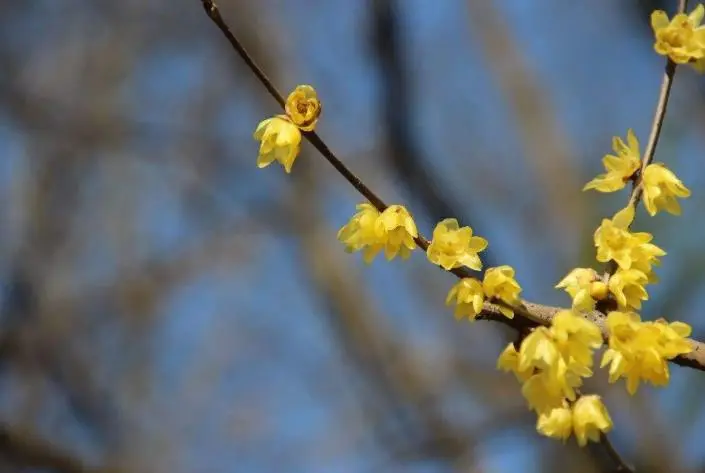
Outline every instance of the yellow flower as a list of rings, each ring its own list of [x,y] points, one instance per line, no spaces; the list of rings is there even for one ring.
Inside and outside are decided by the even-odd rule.
[[[701,3],[688,15],[680,13],[676,15],[669,21],[667,14],[663,11],[659,10],[652,12],[651,23],[655,36],[654,48],[657,53],[669,57],[674,63],[683,64],[701,59],[705,56],[705,29],[700,25],[705,9]]]
[[[558,377],[554,376],[551,372],[546,371],[534,374],[523,384],[521,390],[522,394],[527,401],[530,408],[538,414],[549,412],[553,409],[563,406],[565,399],[565,395],[561,384]]]
[[[598,395],[583,395],[570,408],[565,404],[540,413],[537,422],[537,431],[545,436],[565,441],[574,431],[578,444],[582,447],[586,445],[588,441],[599,442],[601,433],[609,432],[613,426],[612,421],[607,410]]]
[[[346,250],[350,252],[364,250],[363,255],[364,261],[369,264],[380,251],[384,250],[386,259],[390,260],[399,255],[404,259],[408,258],[411,252],[416,246],[414,238],[418,236],[417,229],[412,217],[404,207],[399,205],[391,205],[381,213],[372,205],[368,203],[362,203],[357,206],[358,211],[347,224],[338,231],[338,239],[346,245]]]
[[[550,333],[559,352],[565,361],[568,370],[582,377],[592,376],[593,350],[600,347],[603,343],[601,331],[594,323],[568,310],[564,310],[557,313],[552,322]]]
[[[554,288],[563,288],[571,296],[573,301],[572,306],[573,310],[582,311],[589,311],[595,308],[595,301],[591,295],[592,283],[598,279],[597,273],[592,268],[575,268],[558,283]]]
[[[564,443],[570,436],[573,429],[573,412],[568,406],[561,406],[542,413],[538,416],[536,429],[541,434],[548,437],[562,440]]]
[[[690,196],[690,190],[677,178],[675,174],[661,164],[650,164],[645,170],[642,178],[643,186],[644,203],[649,215],[654,216],[659,210],[663,209],[674,215],[680,215],[681,208],[677,198],[686,198]]]
[[[640,160],[639,143],[632,129],[628,129],[627,140],[628,146],[620,137],[614,137],[612,147],[616,155],[605,155],[602,161],[607,173],[599,175],[584,186],[583,190],[595,189],[600,192],[612,192],[623,189],[627,183],[633,176],[640,167]]]
[[[578,444],[582,447],[586,445],[588,441],[599,442],[601,433],[609,432],[613,426],[612,421],[606,408],[598,395],[586,395],[580,397],[572,407],[573,413],[573,428]]]
[[[631,205],[620,211],[611,219],[603,219],[602,223],[595,232],[594,240],[597,251],[596,259],[603,263],[613,260],[623,269],[637,269],[648,276],[651,272],[652,266],[660,264],[657,258],[666,254],[662,249],[655,245],[650,243],[653,237],[650,233],[645,232],[633,233],[629,232],[628,228],[634,217],[634,210]]]
[[[539,380],[534,380],[535,386],[526,388],[526,395],[531,396],[530,405],[537,406],[541,403],[534,397],[550,392],[572,400],[576,396],[574,388],[581,385],[581,377],[592,376],[593,350],[602,346],[602,337],[599,328],[593,323],[567,310],[559,312],[554,318],[551,327],[537,327],[523,341],[519,350],[516,371],[529,372],[533,369],[544,376]]]
[[[311,131],[314,129],[322,109],[321,104],[317,97],[317,94],[314,88],[308,85],[299,85],[288,96],[285,103],[285,109],[286,113],[293,123],[302,130],[307,131]]]
[[[536,327],[522,342],[520,348],[518,370],[524,371],[530,368],[536,368],[545,370],[555,366],[559,360],[560,354],[548,328],[546,327]]]
[[[620,211],[611,219],[603,219],[602,223],[595,232],[594,237],[595,246],[597,247],[597,254],[596,259],[600,262],[607,262],[614,259],[621,267],[629,267],[631,264],[631,252],[634,242],[628,229],[634,217],[634,211],[632,207],[628,206]]]
[[[678,321],[670,323],[662,319],[654,321],[661,331],[660,342],[660,350],[665,358],[670,359],[682,354],[688,353],[693,350],[686,337],[690,336],[692,329],[688,324]]]
[[[640,309],[642,300],[648,300],[648,293],[644,287],[648,282],[648,277],[641,271],[634,269],[623,269],[619,268],[610,278],[608,282],[609,291],[614,295],[621,310],[631,309],[629,308]]]
[[[483,307],[484,299],[484,294],[481,283],[477,279],[471,278],[463,278],[454,285],[449,292],[446,299],[446,305],[450,305],[455,298],[456,303],[455,314],[456,318],[460,319],[464,316],[468,316],[472,321],[480,313]]]
[[[285,116],[282,115],[264,120],[258,125],[254,133],[254,139],[261,141],[257,163],[258,168],[263,168],[269,165],[276,160],[284,166],[286,173],[290,173],[295,160],[299,153],[301,140],[301,134],[298,128]]]
[[[488,242],[483,238],[473,235],[472,229],[468,226],[460,227],[456,219],[448,217],[437,224],[433,232],[433,237],[427,250],[427,255],[429,260],[447,270],[465,266],[478,271],[482,269],[482,264],[478,254],[488,246]]]
[[[513,372],[519,381],[521,382],[525,381],[531,377],[534,371],[534,367],[529,367],[524,370],[519,370],[519,355],[513,343],[509,343],[500,355],[497,362],[497,368],[506,372]]]
[[[572,417],[564,415],[571,412],[567,407],[567,401],[574,401],[577,397],[576,388],[582,385],[582,377],[592,376],[592,351],[602,345],[602,336],[598,327],[593,323],[569,311],[561,311],[553,318],[551,327],[538,327],[525,337],[518,351],[513,343],[508,344],[498,359],[497,366],[501,370],[514,373],[522,385],[522,394],[528,402],[529,407],[539,415],[537,430],[547,436],[566,439],[570,434],[573,425],[569,422]],[[682,327],[677,327],[671,332],[682,331]]]
[[[381,214],[376,223],[376,234],[381,235],[384,241],[385,251],[385,257],[390,260],[400,254],[403,259],[407,259],[410,255],[412,250],[416,248],[416,243],[414,239],[418,236],[417,228],[412,217],[405,207],[398,205],[390,205]]]
[[[483,290],[488,299],[497,299],[511,306],[516,306],[521,303],[519,296],[522,288],[514,278],[515,272],[513,268],[507,265],[503,265],[498,267],[490,268],[485,272],[483,283]],[[500,306],[500,310],[502,314],[509,318],[513,318],[514,314],[513,310],[506,307]]]
[[[381,241],[376,232],[377,226],[376,222],[380,216],[380,212],[370,203],[361,203],[356,206],[358,212],[352,217],[348,223],[339,230],[337,238],[346,245],[346,251],[350,252],[357,251],[364,249],[363,258],[365,262],[369,264],[373,260],[377,253],[383,249],[384,245]]]
[[[627,381],[627,391],[632,395],[636,392],[641,381],[647,381],[656,386],[663,386],[667,384],[670,376],[667,361],[679,355],[691,352],[692,347],[686,338],[690,333],[690,326],[680,322],[668,323],[662,320],[654,322],[642,322],[636,313],[609,312],[606,323],[609,333],[609,347],[604,354],[601,367],[610,364],[609,375],[609,381],[613,383],[620,378],[625,377]]]

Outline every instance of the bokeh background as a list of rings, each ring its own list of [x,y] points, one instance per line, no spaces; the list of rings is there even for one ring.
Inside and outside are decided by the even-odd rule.
[[[250,136],[259,120],[281,112],[204,14],[199,0],[36,0],[0,4],[0,471],[177,473],[376,472],[607,472],[613,467],[600,451],[540,438],[514,378],[495,370],[496,357],[514,334],[508,328],[487,322],[456,322],[443,301],[454,278],[430,266],[420,252],[405,262],[362,264],[359,255],[347,255],[334,237],[361,198],[310,146],[305,145],[290,177],[278,166],[256,169],[257,144]],[[672,14],[676,2],[527,0],[220,0],[223,16],[284,93],[302,82],[315,85],[325,105],[318,131],[335,152],[388,202],[407,203],[426,235],[440,218],[455,216],[491,241],[485,264],[513,264],[527,299],[561,306],[569,300],[552,287],[572,266],[593,264],[592,232],[602,218],[622,207],[628,196],[581,193],[582,185],[599,172],[613,135],[624,136],[631,126],[645,144],[665,61],[653,52],[648,12],[659,6]],[[668,163],[693,191],[681,217],[639,215],[636,226],[652,232],[668,253],[643,315],[689,321],[700,339],[705,338],[704,165],[705,82],[689,68],[678,73],[657,159]],[[705,375],[675,366],[668,389],[642,388],[633,399],[598,372],[586,389],[603,395],[617,425],[611,437],[624,457],[645,472],[705,472]]]

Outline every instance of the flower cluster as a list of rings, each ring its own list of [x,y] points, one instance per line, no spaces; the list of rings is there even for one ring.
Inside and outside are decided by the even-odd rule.
[[[286,173],[290,173],[293,165],[300,151],[300,146],[302,138],[301,131],[310,131],[314,129],[321,111],[321,105],[314,88],[308,85],[298,85],[287,98],[285,105],[286,115],[279,115],[266,119],[259,123],[253,135],[255,139],[261,142],[257,162],[258,168],[264,168],[277,160],[284,168]]]
[[[670,20],[664,11],[659,10],[652,13],[651,22],[655,37],[654,49],[657,53],[669,57],[675,64],[690,64],[700,72],[705,71],[705,26],[701,25],[705,11],[704,5],[700,4],[688,15],[679,12]]]
[[[637,313],[612,311],[608,315],[606,324],[609,332],[609,347],[605,352],[601,366],[609,365],[609,381],[614,382],[620,378],[625,377],[628,393],[633,394],[637,391],[640,381],[647,381],[656,386],[665,386],[669,380],[669,369],[666,361],[682,354],[688,353],[693,349],[687,339],[691,332],[691,326],[681,322],[668,323],[663,320],[642,322]]]
[[[596,301],[605,300],[609,295],[615,300],[619,308],[624,310],[641,308],[641,302],[649,298],[645,285],[658,281],[652,267],[660,264],[660,258],[666,254],[661,248],[651,243],[653,236],[647,232],[633,233],[629,229],[634,216],[634,208],[629,206],[619,212],[611,219],[604,219],[594,234],[594,241],[597,251],[596,260],[603,263],[615,262],[617,271],[605,282],[598,275],[596,271],[590,268],[576,268],[557,284],[556,288],[563,288],[572,297],[574,310],[587,311],[594,309]]]
[[[399,254],[405,259],[416,246],[415,240],[418,236],[417,228],[410,214],[403,206],[393,205],[381,212],[368,202],[357,205],[358,212],[338,231],[338,239],[345,244],[348,251],[363,251],[363,260],[369,264],[379,252],[384,250],[386,258],[390,260]],[[507,318],[513,318],[514,312],[512,308],[520,305],[521,288],[515,278],[515,273],[512,267],[504,265],[487,269],[482,282],[472,277],[463,278],[451,288],[446,299],[446,304],[456,303],[455,313],[458,318],[465,316],[473,319],[480,313],[486,299],[499,304],[499,309]],[[455,218],[447,218],[438,223],[433,232],[433,239],[429,242],[426,253],[429,261],[448,271],[463,267],[478,271],[482,269],[482,262],[478,254],[488,247],[487,240],[473,234],[472,228],[468,226],[461,227]]]
[[[639,143],[633,131],[629,129],[627,135],[627,145],[620,137],[613,137],[612,147],[616,155],[606,154],[602,160],[606,173],[600,175],[586,184],[583,190],[588,190],[592,189],[602,192],[614,192],[624,188],[627,182],[631,180],[639,169],[641,163],[639,147]]]
[[[573,432],[579,445],[584,446],[590,441],[599,442],[601,434],[610,431],[613,425],[608,412],[600,397],[596,395],[586,395],[580,397],[572,404],[565,402],[563,406],[553,409],[549,412],[540,416],[537,423],[537,430],[545,436],[566,441]]]
[[[456,319],[466,316],[472,321],[480,313],[486,298],[500,303],[499,309],[507,318],[513,318],[514,314],[511,308],[520,304],[519,296],[521,288],[514,278],[514,270],[510,266],[505,265],[491,268],[486,271],[483,282],[473,278],[463,278],[451,288],[446,299],[446,305],[456,303],[455,312]]]
[[[604,192],[614,192],[625,188],[629,181],[633,186],[628,205],[609,219],[604,219],[594,233],[595,260],[609,265],[602,277],[593,268],[574,268],[555,286],[566,291],[572,297],[572,310],[579,312],[593,311],[596,307],[609,313],[606,319],[609,344],[602,361],[602,367],[609,365],[610,382],[626,377],[628,393],[634,394],[642,380],[657,386],[664,386],[669,382],[668,360],[691,351],[692,347],[687,338],[691,327],[681,322],[668,323],[663,320],[643,323],[636,312],[649,297],[646,286],[659,281],[653,270],[667,253],[652,242],[654,236],[649,233],[631,231],[637,203],[641,197],[647,212],[652,217],[662,210],[674,215],[680,215],[681,209],[678,199],[690,197],[690,190],[662,163],[650,163],[651,156],[641,157],[638,139],[631,128],[627,133],[626,141],[614,136],[612,146],[614,153],[604,156],[603,163],[606,172],[587,183],[583,189]],[[655,50],[677,64],[691,63],[696,65],[705,59],[705,27],[700,26],[705,9],[701,4],[690,15],[678,14],[670,22],[664,12],[657,11],[651,16],[656,39]],[[558,411],[544,417],[537,428],[547,435],[565,439],[570,433],[567,426],[569,416],[567,404]]]
[[[521,393],[537,416],[536,430],[543,435],[565,441],[573,434],[580,446],[599,441],[612,427],[612,420],[600,396],[579,393],[584,379],[593,375],[593,353],[603,345],[603,336],[608,337],[608,347],[602,359],[601,367],[609,366],[610,383],[625,377],[628,393],[634,394],[643,380],[659,387],[669,382],[668,360],[692,351],[693,347],[688,339],[691,329],[685,322],[642,321],[636,312],[650,298],[645,286],[658,282],[654,269],[666,253],[652,242],[653,236],[646,232],[633,232],[631,228],[640,198],[647,213],[652,216],[663,210],[676,216],[682,213],[679,200],[690,196],[690,191],[677,176],[662,163],[652,163],[653,147],[642,158],[639,142],[633,130],[629,129],[625,139],[613,137],[611,153],[601,159],[606,171],[587,183],[583,189],[607,193],[619,191],[632,184],[628,205],[610,218],[604,218],[593,234],[596,261],[608,265],[602,276],[593,268],[582,267],[571,270],[555,287],[570,294],[572,309],[557,311],[549,325],[533,328],[520,342],[508,344],[497,360],[498,369],[513,373],[521,384]],[[357,205],[357,212],[336,234],[348,252],[362,252],[364,261],[369,265],[381,251],[387,260],[397,258],[407,259],[418,246],[425,248],[428,261],[462,278],[447,293],[446,305],[455,305],[455,317],[473,320],[481,314],[486,301],[496,304],[503,315],[512,320],[515,309],[522,307],[521,287],[516,280],[514,268],[506,265],[488,268],[482,278],[466,276],[465,268],[480,272],[484,268],[480,255],[488,246],[488,241],[449,217],[436,224],[430,243],[420,235],[411,213],[402,205],[385,206],[378,199]],[[263,120],[255,129],[254,138],[260,142],[257,166],[263,168],[277,160],[289,174],[300,151],[302,134],[313,131],[321,112],[321,104],[314,89],[307,85],[300,85],[290,93],[284,105],[285,113]],[[655,51],[669,57],[669,64],[689,64],[705,72],[705,25],[701,25],[705,8],[700,4],[689,14],[679,13],[671,19],[662,11],[653,12],[651,22],[655,36]],[[592,316],[605,318],[606,334],[583,313],[597,310]]]
[[[488,242],[483,237],[474,236],[470,226],[460,227],[457,220],[453,218],[443,220],[437,224],[433,232],[433,238],[428,247],[427,252],[429,261],[447,270],[465,266],[478,271],[482,269],[482,262],[477,254],[487,248]]]
[[[589,439],[597,441],[600,432],[606,432],[612,428],[611,419],[598,396],[585,396],[578,398],[577,388],[581,387],[583,378],[592,376],[593,351],[602,345],[602,335],[597,325],[568,310],[556,314],[550,327],[537,327],[521,343],[518,351],[513,343],[508,344],[496,363],[499,369],[514,373],[522,385],[522,392],[530,407],[538,415],[537,430],[544,435],[565,440],[574,432],[581,446]]]
[[[605,298],[607,294],[607,286],[600,280],[596,271],[591,268],[575,268],[558,283],[555,287],[564,289],[572,298],[572,309],[576,311],[589,311],[595,308],[595,304],[596,300],[601,300]]]
[[[583,190],[594,190],[605,193],[615,192],[624,188],[629,181],[635,181],[640,177],[643,193],[644,205],[650,215],[654,216],[658,211],[663,210],[675,215],[679,215],[681,210],[677,198],[685,198],[690,196],[690,191],[663,163],[648,164],[639,177],[641,162],[638,139],[630,128],[627,135],[627,144],[619,137],[613,137],[613,149],[616,155],[604,155],[603,162],[606,172],[598,176],[586,184]]]
[[[358,211],[346,225],[342,227],[338,233],[338,239],[344,243],[349,252],[363,250],[363,260],[369,264],[380,251],[384,250],[385,257],[390,260],[399,255],[405,260],[409,257],[412,250],[416,248],[415,240],[418,236],[417,228],[412,217],[405,207],[398,205],[392,205],[386,208],[383,212],[379,212],[374,206],[368,203],[362,203],[357,206]]]

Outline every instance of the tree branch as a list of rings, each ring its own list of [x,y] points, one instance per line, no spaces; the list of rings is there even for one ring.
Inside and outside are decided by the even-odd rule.
[[[86,465],[78,459],[54,445],[41,439],[30,433],[17,430],[5,425],[0,425],[0,454],[5,456],[12,461],[25,467],[36,469],[49,469],[64,473],[86,473],[100,471]]]
[[[666,63],[665,70],[661,85],[658,99],[647,144],[642,160],[641,167],[633,177],[633,185],[627,205],[633,207],[635,212],[643,194],[643,175],[646,168],[653,160],[660,136],[661,131],[665,117],[671,90],[676,70],[676,64],[669,57]],[[607,266],[607,272],[606,276],[613,274],[617,269],[617,264],[612,260]],[[684,13],[687,7],[687,0],[679,0],[678,13]]]
[[[491,320],[500,322],[513,327],[518,328],[534,325],[550,325],[557,312],[567,309],[539,304],[524,300],[520,308],[515,312],[525,320],[517,318],[507,319],[500,311],[500,305],[486,302],[478,318],[485,320]],[[705,372],[705,343],[692,339],[687,339],[694,351],[677,357],[669,361],[677,365],[684,366]],[[593,311],[583,314],[585,318],[596,324],[601,330],[604,340],[608,340],[608,333],[605,322],[604,314],[598,311]]]
[[[627,464],[622,458],[611,442],[608,436],[603,433],[600,437],[600,442],[603,446],[610,459],[615,463],[616,467],[615,471],[621,473],[635,473],[634,468]]]
[[[502,315],[497,304],[486,303],[480,316],[481,319],[499,321],[507,325],[520,329],[527,326],[536,325],[550,325],[554,316],[561,308],[547,306],[526,301],[522,301],[522,307],[511,307],[518,317],[508,319]],[[216,5],[213,0],[200,0],[208,16],[223,33],[236,51],[282,107],[284,103],[282,95],[255,63],[224,21]],[[350,170],[342,163],[315,132],[304,132],[305,137],[352,186],[380,211],[386,209],[387,205]],[[705,343],[689,339],[693,349],[691,353],[673,358],[672,362],[679,365],[705,371]],[[604,314],[596,310],[585,315],[586,318],[596,323],[601,330],[605,341],[608,336],[604,322]],[[465,268],[457,268],[449,271],[459,278],[472,277],[470,271]],[[420,234],[416,239],[416,243],[424,252],[428,247],[429,241]],[[662,111],[665,113],[665,104]],[[687,3],[681,0],[681,4]]]

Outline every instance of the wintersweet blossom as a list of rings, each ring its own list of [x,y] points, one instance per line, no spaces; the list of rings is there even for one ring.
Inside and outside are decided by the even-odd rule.
[[[351,252],[363,250],[363,258],[365,262],[370,263],[374,258],[378,252],[382,250],[383,246],[376,234],[376,223],[381,213],[371,204],[366,202],[356,205],[358,212],[351,218],[349,222],[340,229],[336,237],[346,245],[346,251]]]
[[[539,433],[547,437],[565,441],[569,438],[573,430],[573,413],[569,405],[564,401],[562,405],[542,413],[538,416],[536,428]]]
[[[701,26],[705,9],[701,3],[688,15],[681,13],[677,14],[669,21],[667,14],[660,10],[654,11],[651,16],[651,23],[655,37],[654,49],[657,53],[668,57],[677,64],[683,64],[703,59],[705,55],[705,27]]]
[[[662,249],[650,242],[654,237],[648,232],[631,233],[628,229],[634,217],[634,209],[631,205],[627,207],[616,213],[612,219],[603,219],[602,223],[594,233],[594,242],[597,249],[596,260],[605,263],[613,259],[621,269],[637,269],[648,276],[652,273],[652,266],[660,264],[659,257],[666,254]]]
[[[603,343],[601,331],[594,323],[568,310],[564,310],[557,313],[554,317],[550,330],[551,335],[558,350],[565,362],[568,370],[581,377],[587,377],[592,376],[593,350],[599,348]]]
[[[609,432],[612,428],[613,424],[608,412],[598,395],[584,395],[577,400],[572,407],[572,418],[573,428],[577,442],[581,447],[586,445],[588,441],[599,442],[601,433]]]
[[[623,189],[628,181],[631,179],[640,167],[640,158],[639,143],[632,129],[629,129],[627,135],[627,144],[619,137],[613,137],[612,147],[616,155],[605,154],[602,161],[607,173],[599,175],[584,186],[583,190],[593,189],[600,192],[614,192]]]
[[[466,316],[472,321],[481,312],[484,301],[484,294],[481,282],[473,278],[463,278],[454,285],[449,292],[446,299],[446,305],[450,305],[455,299],[455,317],[459,319]]]
[[[660,210],[665,210],[674,215],[680,215],[681,208],[677,198],[686,198],[690,196],[691,192],[674,173],[667,168],[662,164],[657,163],[648,165],[644,172],[642,179],[644,204],[649,214],[653,216]]]
[[[663,320],[642,322],[639,316],[634,313],[614,311],[608,314],[606,323],[609,334],[609,347],[604,354],[601,366],[609,365],[609,381],[612,383],[621,378],[626,378],[628,392],[633,395],[637,391],[641,381],[647,381],[656,386],[665,386],[670,378],[667,360],[692,351],[692,347],[686,337],[691,333],[691,326],[681,322],[668,323]]]
[[[391,205],[381,213],[372,205],[368,203],[362,203],[357,206],[358,211],[345,226],[340,229],[337,238],[346,245],[346,250],[350,252],[363,250],[363,258],[366,263],[371,263],[378,253],[384,250],[385,256],[389,261],[398,255],[405,259],[409,257],[412,250],[416,248],[416,244],[414,240],[418,235],[417,228],[412,217],[404,206],[398,205]]]
[[[513,371],[519,380],[523,382],[522,393],[528,402],[530,408],[540,414],[561,406],[565,399],[574,400],[577,396],[575,389],[581,385],[583,377],[592,376],[592,355],[594,350],[602,345],[602,336],[598,327],[594,323],[568,310],[556,313],[550,327],[537,327],[522,341],[517,354],[513,346],[504,349],[497,366],[506,371]]]
[[[253,135],[255,139],[261,142],[257,161],[258,168],[263,168],[276,161],[283,165],[286,173],[290,173],[295,160],[299,154],[301,139],[301,132],[284,114],[261,121],[257,127]]]
[[[523,384],[521,390],[523,397],[527,400],[530,409],[534,411],[539,415],[561,406],[565,401],[566,397],[566,390],[573,400],[575,397],[574,388],[578,387],[580,383],[567,385],[565,381],[580,381],[580,378],[573,377],[569,378],[563,378],[555,374],[557,373],[550,371],[541,371],[534,374]]]
[[[603,343],[599,328],[593,323],[571,311],[560,311],[554,318],[550,327],[536,327],[522,342],[519,350],[516,371],[526,373],[533,368],[535,374],[526,381],[522,391],[532,408],[539,413],[551,408],[557,407],[562,399],[574,400],[576,396],[575,388],[581,385],[581,378],[592,376],[593,351]]]
[[[594,234],[594,240],[597,251],[596,259],[600,262],[607,262],[614,259],[621,267],[629,267],[631,264],[631,252],[634,245],[634,241],[628,229],[634,217],[634,211],[633,207],[629,206],[624,209],[616,213],[612,219],[603,219],[602,223],[596,230]]]
[[[554,287],[558,289],[563,289],[572,297],[572,309],[578,311],[588,311],[594,309],[595,305],[594,295],[601,296],[600,292],[593,288],[593,283],[597,282],[599,277],[595,270],[588,268],[574,268]]]
[[[523,340],[520,347],[518,370],[526,370],[531,367],[546,370],[556,366],[559,361],[560,353],[553,339],[550,329],[547,327],[537,327],[527,336]]]
[[[509,343],[498,358],[497,364],[497,368],[506,372],[513,372],[520,382],[524,382],[532,376],[534,372],[534,367],[530,366],[523,370],[519,370],[519,354],[514,344],[515,343]]]
[[[641,309],[641,301],[648,300],[648,294],[644,286],[648,283],[648,277],[642,272],[636,269],[623,269],[619,268],[610,278],[608,282],[609,291],[613,294],[621,310],[636,309]]]
[[[566,401],[560,406],[540,414],[537,421],[537,431],[548,437],[566,441],[573,432],[580,447],[587,445],[588,441],[599,442],[601,433],[609,432],[613,426],[612,421],[607,410],[598,395],[585,395],[576,400],[571,407]]]
[[[510,306],[517,306],[521,302],[519,296],[522,290],[518,282],[514,279],[515,273],[514,269],[510,266],[506,265],[490,268],[486,271],[483,281],[483,290],[488,299],[495,299],[504,303]],[[500,310],[502,314],[509,318],[513,318],[514,314],[513,310],[507,307],[500,306]]]
[[[470,226],[460,227],[457,220],[453,218],[443,220],[437,224],[433,232],[432,240],[427,248],[427,255],[429,260],[447,270],[465,266],[478,271],[482,269],[482,263],[478,254],[488,246],[487,240],[478,236],[473,236],[473,232]]]
[[[417,227],[411,215],[405,207],[400,205],[395,204],[387,207],[381,214],[377,221],[376,233],[383,236],[385,256],[387,260],[391,260],[399,254],[403,259],[407,259],[416,247],[415,239],[418,235]]]
[[[293,123],[302,130],[306,131],[310,131],[314,129],[322,109],[316,93],[315,89],[309,85],[299,85],[288,96],[285,103],[285,109],[286,113]]]
[[[596,433],[608,431],[612,424],[606,411],[596,396],[582,396],[587,400],[580,402],[576,389],[582,385],[582,377],[592,376],[593,350],[602,345],[602,336],[598,327],[592,322],[566,309],[555,314],[550,327],[537,327],[523,339],[518,350],[513,343],[508,344],[498,358],[497,367],[504,371],[513,372],[522,385],[522,394],[527,401],[530,409],[538,414],[536,430],[545,436],[565,440],[574,432],[581,446]]]

